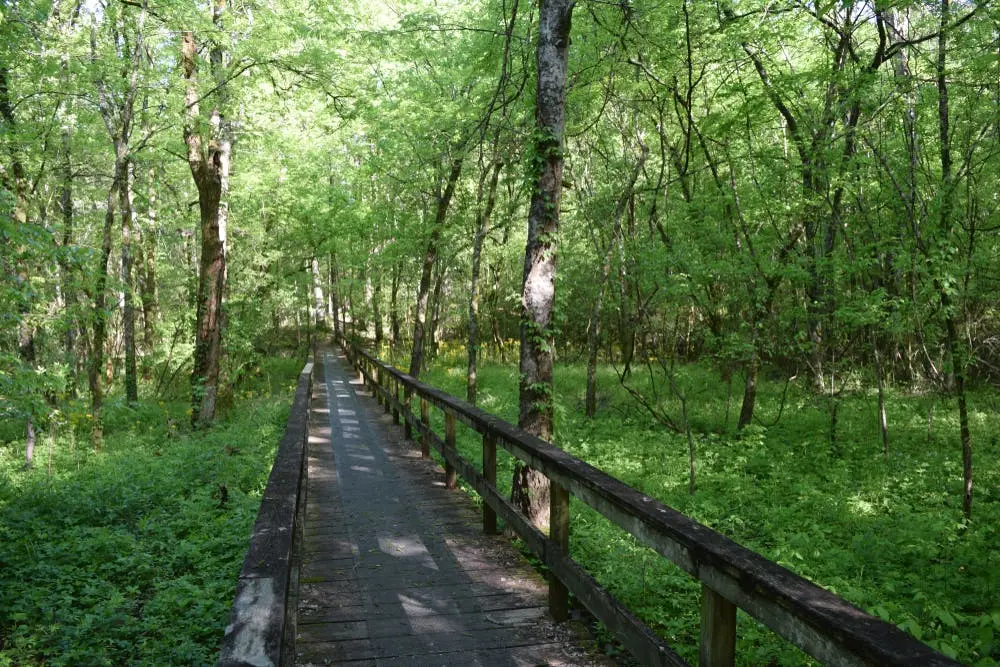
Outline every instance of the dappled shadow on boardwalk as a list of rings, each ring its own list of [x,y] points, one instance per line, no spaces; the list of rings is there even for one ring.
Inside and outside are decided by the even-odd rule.
[[[309,472],[296,633],[296,658],[299,665],[349,664],[366,665],[594,665],[584,651],[570,641],[571,633],[552,624],[545,611],[545,584],[502,537],[482,535],[480,517],[464,494],[444,488],[442,471],[432,462],[420,460],[420,451],[401,438],[347,368],[340,354],[327,350],[320,355],[310,415]]]

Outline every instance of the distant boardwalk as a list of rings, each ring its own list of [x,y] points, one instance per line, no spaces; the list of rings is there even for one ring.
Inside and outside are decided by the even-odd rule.
[[[420,452],[398,434],[373,400],[355,392],[363,390],[339,353],[327,352],[318,357],[310,417],[308,485],[296,626],[296,663],[300,665],[413,665],[423,667],[443,665],[551,666],[600,664],[573,641],[569,632],[555,626],[546,615],[546,585],[504,538],[481,534],[482,518],[464,493],[446,490],[440,468],[420,458]]]

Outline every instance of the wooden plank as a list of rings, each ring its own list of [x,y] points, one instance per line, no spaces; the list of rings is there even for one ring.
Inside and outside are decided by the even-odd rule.
[[[731,602],[703,583],[702,595],[699,667],[730,667],[735,664],[736,628],[736,615],[737,607]]]
[[[570,647],[569,635],[556,629],[545,613],[544,584],[506,540],[484,536],[479,529],[480,515],[464,495],[447,492],[439,480],[440,469],[432,463],[419,461],[417,451],[389,425],[389,419],[375,416],[374,404],[349,392],[332,392],[329,401],[331,426],[313,440],[320,446],[332,448],[332,456],[310,456],[309,461],[323,472],[310,481],[308,515],[314,524],[331,531],[340,520],[340,533],[319,535],[323,545],[337,548],[333,554],[306,539],[298,613],[297,659],[301,662],[392,663],[401,665],[458,664],[479,661],[484,651],[491,652],[486,664],[523,664],[513,656],[537,656],[531,664],[592,664],[590,659],[572,660],[583,653]],[[430,429],[404,410],[400,416],[426,428],[435,445],[445,450],[445,441],[429,433]],[[455,457],[454,419],[448,450]]]

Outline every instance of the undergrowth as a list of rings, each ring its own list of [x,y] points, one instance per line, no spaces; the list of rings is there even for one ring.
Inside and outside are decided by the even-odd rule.
[[[95,453],[88,444],[89,425],[84,404],[70,405],[66,426],[54,438],[41,437],[32,469],[23,467],[23,443],[12,437],[18,424],[0,424],[0,665],[214,665],[250,534],[277,445],[281,438],[301,361],[272,358],[241,383],[231,408],[219,423],[207,430],[191,432],[187,400],[145,401],[131,407],[114,398],[107,405],[104,448]]]
[[[727,412],[727,389],[709,369],[692,364],[677,375],[687,394],[696,443],[697,491],[688,494],[687,439],[664,429],[627,396],[610,367],[599,370],[601,409],[593,420],[582,414],[586,367],[570,363],[556,368],[556,444],[599,468],[820,585],[960,661],[985,667],[1000,661],[1000,533],[997,432],[1000,425],[995,393],[985,391],[971,395],[973,438],[976,448],[976,490],[973,521],[965,522],[961,509],[961,454],[954,406],[939,398],[893,393],[889,399],[890,456],[884,457],[877,429],[875,396],[861,390],[839,397],[836,438],[831,438],[828,408],[808,390],[792,386],[781,419],[776,422],[784,382],[761,382],[757,412],[767,426],[754,424],[737,433],[734,426],[740,397],[735,395]],[[697,662],[700,586],[685,573],[574,498],[572,506],[571,552],[594,576],[671,643],[689,661]],[[737,651],[740,664],[812,665],[811,659],[741,611]],[[479,366],[479,406],[516,424],[517,412],[517,367],[486,363]],[[421,379],[460,397],[465,393],[465,357],[460,349],[441,354]],[[478,465],[481,460],[481,438],[460,426],[457,441],[461,454]],[[509,455],[499,456],[499,485],[509,494],[512,465]],[[937,404],[930,430],[927,416],[932,400]]]

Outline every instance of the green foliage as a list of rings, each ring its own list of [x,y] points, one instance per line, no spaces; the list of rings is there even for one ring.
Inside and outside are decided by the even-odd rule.
[[[584,460],[892,623],[948,655],[967,663],[994,664],[1000,612],[993,594],[1000,585],[994,542],[999,539],[1000,497],[991,491],[1000,475],[995,441],[980,450],[980,490],[974,523],[964,522],[957,499],[961,472],[947,440],[956,418],[953,406],[938,409],[933,440],[928,444],[925,400],[893,392],[889,405],[894,454],[887,463],[875,438],[874,398],[864,392],[845,397],[839,410],[840,452],[832,452],[827,435],[828,412],[807,393],[792,388],[784,418],[769,428],[754,424],[735,435],[733,416],[726,427],[726,390],[702,365],[680,367],[677,378],[687,395],[697,442],[698,492],[692,497],[687,492],[687,446],[683,435],[666,433],[630,401],[610,368],[598,368],[604,406],[593,421],[582,417],[585,367],[563,364],[556,371],[556,443]],[[571,552],[588,570],[690,660],[697,660],[699,585],[680,570],[574,498],[572,509]],[[810,664],[809,658],[742,613],[736,651],[741,664]],[[509,366],[482,364],[479,374],[481,407],[508,420],[517,420],[517,373]],[[465,387],[461,357],[444,355],[424,379],[454,394]],[[784,384],[764,381],[760,388],[760,413],[770,420],[777,412]],[[478,463],[481,449],[478,435],[460,428],[457,442],[463,455]],[[992,411],[974,415],[978,433],[1000,427]],[[511,457],[502,454],[498,463],[500,485],[510,485]]]
[[[261,379],[244,385],[239,403],[224,422],[205,432],[187,432],[186,402],[143,402],[132,408],[115,399],[107,405],[105,450],[99,455],[83,448],[71,427],[37,450],[35,468],[21,468],[18,447],[0,446],[0,570],[18,575],[0,578],[0,664],[103,665],[145,665],[214,664],[251,529],[284,423],[299,364],[289,360],[268,361]]]

